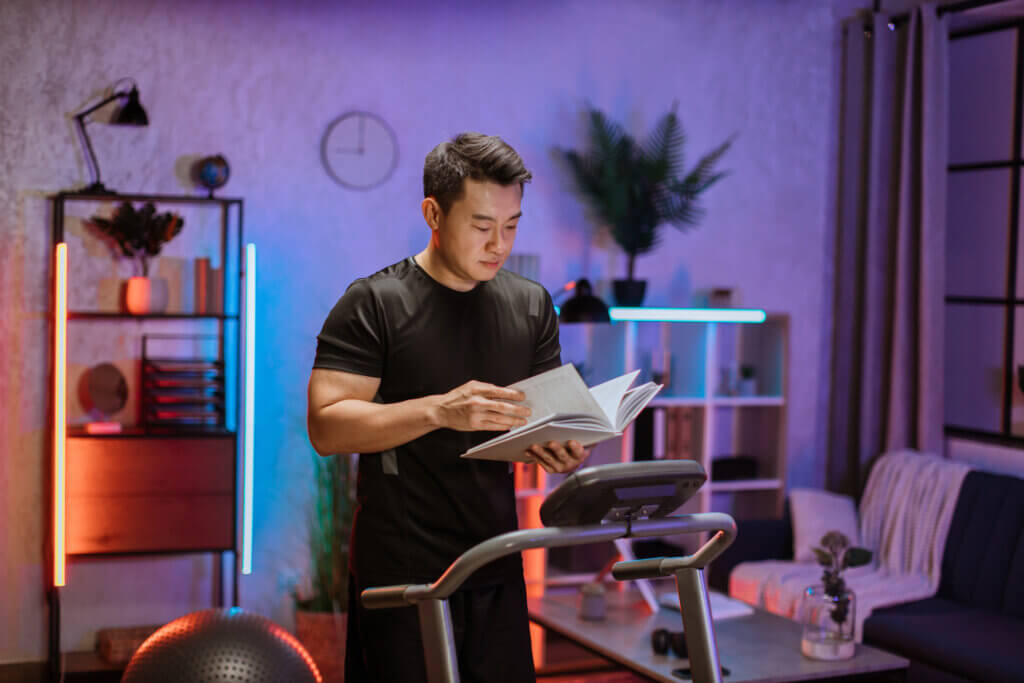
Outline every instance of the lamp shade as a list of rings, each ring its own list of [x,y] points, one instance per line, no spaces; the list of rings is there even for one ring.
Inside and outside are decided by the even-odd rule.
[[[137,87],[133,86],[131,90],[128,94],[128,100],[111,122],[118,125],[148,126],[148,116],[145,110],[141,105],[139,101],[139,95]]]
[[[588,280],[584,278],[576,281],[573,296],[562,305],[559,314],[559,320],[564,323],[587,322],[610,322],[609,310],[606,304],[599,298],[593,295],[591,286]]]

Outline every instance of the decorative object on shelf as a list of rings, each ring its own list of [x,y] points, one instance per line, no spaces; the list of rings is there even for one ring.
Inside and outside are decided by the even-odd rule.
[[[327,681],[341,681],[344,665],[348,599],[348,547],[353,515],[354,493],[351,460],[347,455],[320,456],[314,453],[315,486],[308,530],[308,541],[310,574],[308,584],[293,591],[297,637],[308,650]]]
[[[736,388],[736,393],[740,396],[749,397],[757,395],[757,388],[756,369],[754,365],[750,364],[741,364],[739,368],[739,376]]]
[[[712,287],[708,293],[708,305],[713,308],[727,308],[733,305],[733,298],[734,292],[732,288],[726,287]]]
[[[712,481],[731,481],[756,479],[758,474],[756,458],[748,455],[730,455],[717,457],[712,460],[711,469]]]
[[[89,369],[84,377],[83,405],[93,419],[85,425],[85,432],[92,434],[119,433],[122,428],[122,424],[108,419],[123,408],[127,400],[128,388],[125,377],[117,367],[111,363],[101,363]]]
[[[365,111],[349,111],[338,117],[329,124],[321,140],[321,159],[327,173],[335,182],[349,189],[366,190],[377,186],[389,179],[396,169],[398,161],[398,139],[391,126],[378,115]]]
[[[716,393],[720,396],[732,396],[736,394],[739,380],[739,371],[738,366],[734,363],[730,363],[719,367],[719,381]]]
[[[199,159],[192,167],[192,177],[197,184],[207,189],[209,197],[213,198],[213,191],[225,185],[230,176],[230,167],[224,155],[219,155],[209,156]]]
[[[131,90],[116,90],[120,82],[114,84],[114,92],[96,104],[74,115],[75,124],[86,150],[86,156],[93,178],[93,182],[78,192],[92,194],[117,194],[114,190],[105,187],[102,183],[100,177],[100,171],[93,147],[85,126],[87,116],[104,106],[115,100],[127,99],[126,103],[110,118],[109,123],[117,125],[148,126],[148,116],[145,110],[140,104],[137,86],[133,79],[123,79],[131,82]]]
[[[597,220],[608,227],[614,240],[628,256],[627,279],[613,281],[616,304],[620,306],[638,306],[642,304],[647,282],[634,279],[635,257],[653,250],[659,240],[659,229],[667,222],[683,231],[696,226],[703,213],[697,202],[698,196],[725,175],[714,168],[733,142],[731,138],[700,159],[692,169],[682,174],[684,135],[674,106],[658,121],[650,135],[642,142],[638,142],[598,109],[590,108],[588,114],[588,148],[582,152],[562,150],[579,192]]]
[[[194,259],[194,298],[193,309],[196,314],[221,314],[224,309],[224,277],[223,269],[212,267],[210,258],[203,257]]]
[[[121,665],[126,664],[146,639],[159,629],[162,625],[153,625],[126,627],[104,628],[96,631],[96,649],[102,659],[110,664]]]
[[[854,640],[856,597],[852,590],[848,589],[842,577],[842,571],[847,568],[865,565],[871,561],[872,553],[867,548],[851,547],[848,537],[837,531],[830,531],[821,538],[821,546],[812,549],[818,561],[824,568],[821,584],[807,587],[801,600],[798,616],[803,625],[801,652],[809,658],[823,660],[839,660],[851,658],[856,650]]]
[[[559,316],[560,322],[565,323],[592,322],[610,322],[609,307],[599,298],[593,295],[590,282],[585,278],[580,279],[569,283],[563,288],[562,293],[570,291],[574,294],[560,307]]]
[[[153,202],[146,202],[139,211],[129,202],[122,202],[109,219],[99,216],[91,217],[90,222],[100,232],[115,243],[123,256],[135,260],[141,274],[128,279],[125,290],[125,305],[128,312],[135,314],[160,313],[166,308],[168,295],[166,282],[159,279],[152,280],[148,277],[149,260],[159,254],[163,246],[182,230],[185,221],[180,215],[168,212],[157,214]]]
[[[194,429],[225,429],[225,371],[223,362],[220,358],[151,356],[149,351],[155,340],[196,341],[207,338],[201,335],[142,335],[142,374],[141,421],[146,430],[167,429],[175,431]]]

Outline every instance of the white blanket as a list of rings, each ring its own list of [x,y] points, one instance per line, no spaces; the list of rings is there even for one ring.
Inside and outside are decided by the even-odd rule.
[[[937,456],[905,451],[884,454],[873,466],[860,507],[860,532],[862,544],[874,552],[872,564],[843,571],[843,578],[856,595],[855,628],[857,642],[861,640],[864,620],[877,608],[928,598],[935,594],[939,585],[942,555],[962,481],[970,467]],[[730,575],[730,595],[783,616],[796,618],[801,596],[807,587],[821,582],[822,569],[818,564],[771,560],[738,564]]]

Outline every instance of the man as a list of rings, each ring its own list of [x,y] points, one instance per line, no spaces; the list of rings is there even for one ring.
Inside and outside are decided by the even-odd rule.
[[[380,585],[432,582],[468,547],[517,527],[512,475],[507,463],[461,459],[458,455],[499,432],[524,424],[530,411],[520,403],[525,395],[503,387],[561,364],[557,320],[550,297],[542,286],[501,269],[516,237],[524,185],[532,177],[515,151],[498,137],[466,132],[432,150],[425,160],[422,212],[431,234],[426,250],[353,283],[328,316],[320,336],[309,386],[308,423],[311,442],[320,454],[360,452],[356,513],[351,546],[346,676],[349,681],[409,681],[426,680],[416,609],[364,610],[357,600],[361,589]],[[517,554],[482,567],[449,601],[462,677],[464,681],[534,681],[521,561]],[[527,453],[548,472],[568,472],[577,467],[588,453],[576,442],[533,445]]]

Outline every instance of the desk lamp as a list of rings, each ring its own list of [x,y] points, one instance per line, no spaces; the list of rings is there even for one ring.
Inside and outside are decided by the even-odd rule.
[[[100,108],[115,100],[128,99],[123,107],[108,122],[117,125],[123,125],[144,126],[148,125],[148,117],[146,112],[139,102],[139,95],[137,87],[133,82],[130,91],[119,90],[92,106],[74,115],[76,126],[84,141],[88,160],[93,177],[93,182],[79,192],[87,194],[117,194],[114,190],[106,188],[100,180],[100,169],[89,137],[86,130],[85,120],[88,115]]]

